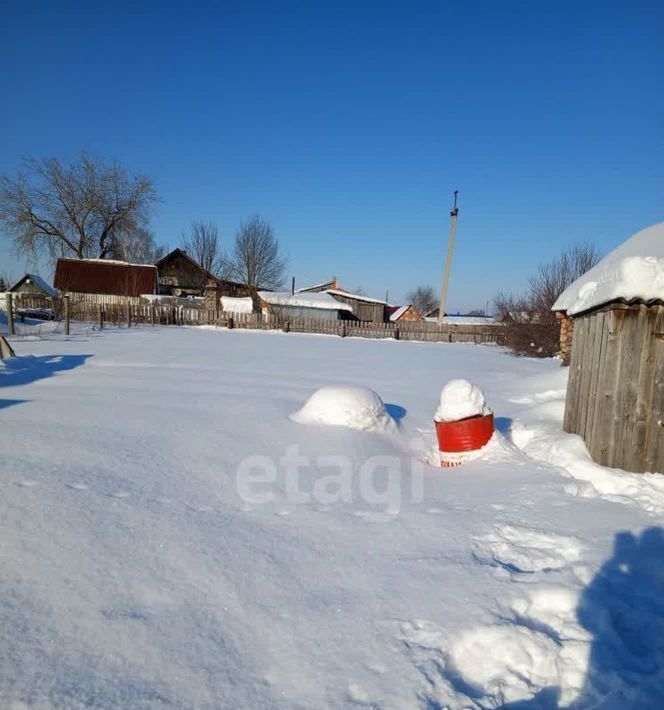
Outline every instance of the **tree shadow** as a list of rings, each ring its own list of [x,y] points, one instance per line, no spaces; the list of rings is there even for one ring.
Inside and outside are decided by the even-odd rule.
[[[621,710],[625,709],[654,710],[664,707],[664,528],[651,527],[637,535],[627,531],[616,533],[613,553],[582,593],[576,611],[578,621],[592,636],[585,682],[579,695],[570,705],[564,706],[569,710]],[[530,699],[502,705],[510,710],[547,710],[559,707],[560,688],[547,687]]]
[[[0,409],[7,408],[18,404],[25,403],[30,400],[5,399],[0,399]]]
[[[3,360],[0,369],[0,387],[10,387],[24,385],[42,379],[47,378],[59,372],[70,370],[83,365],[91,355],[86,353],[81,355],[56,355],[16,357]],[[3,400],[6,402],[11,400]]]

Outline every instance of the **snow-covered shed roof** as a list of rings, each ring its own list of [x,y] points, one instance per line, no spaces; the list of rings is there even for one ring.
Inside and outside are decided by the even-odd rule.
[[[59,297],[59,291],[55,288],[47,283],[42,277],[37,274],[27,273],[8,290],[12,292],[25,282],[30,281],[41,290],[53,298]]]
[[[386,301],[369,297],[362,294],[355,294],[338,288],[336,289],[328,289],[324,292],[332,295],[336,295],[344,297],[355,300],[378,304],[387,305]]]
[[[253,311],[253,299],[250,297],[239,297],[221,296],[221,304],[224,311],[239,314],[251,314]]]
[[[259,291],[258,294],[262,300],[272,305],[312,308],[332,310],[341,310],[353,312],[350,305],[339,302],[326,293],[308,292],[297,292],[293,294],[286,292]]]
[[[637,232],[606,256],[595,266],[574,282],[558,297],[552,309],[556,311],[566,311],[571,316],[614,301],[628,302],[633,301],[664,301],[664,221]]]

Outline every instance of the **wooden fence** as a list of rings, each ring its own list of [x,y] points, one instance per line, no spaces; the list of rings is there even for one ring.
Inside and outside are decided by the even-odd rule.
[[[503,325],[463,325],[445,324],[441,326],[427,321],[405,321],[398,323],[376,323],[345,320],[330,321],[257,314],[231,314],[215,309],[168,304],[151,303],[129,298],[123,303],[98,303],[70,298],[68,306],[68,314],[71,321],[88,322],[100,328],[109,327],[129,327],[140,325],[214,326],[240,329],[279,330],[286,332],[334,335],[339,337],[388,338],[414,341],[488,343],[503,344],[505,331]],[[65,299],[52,299],[44,297],[19,295],[13,298],[14,312],[18,319],[33,318],[64,320],[66,315]]]
[[[327,321],[315,319],[289,319],[282,316],[255,314],[232,314],[212,309],[150,304],[95,304],[80,302],[70,304],[70,319],[90,322],[102,326],[165,325],[198,326],[204,325],[243,329],[270,330],[280,330],[287,332],[335,335],[341,337],[388,338],[403,340],[439,342],[504,343],[504,330],[503,326],[437,324],[428,322],[374,323],[351,321]]]

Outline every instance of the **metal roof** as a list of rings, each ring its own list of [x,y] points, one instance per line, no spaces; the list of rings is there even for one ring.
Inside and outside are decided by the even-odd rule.
[[[157,268],[152,265],[141,265],[115,261],[75,259],[59,259],[57,263],[54,281],[55,287],[63,292],[102,294],[124,296],[139,296],[143,294],[155,294],[157,283]]]

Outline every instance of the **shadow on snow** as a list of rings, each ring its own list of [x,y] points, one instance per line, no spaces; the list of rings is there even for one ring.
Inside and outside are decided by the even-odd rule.
[[[84,364],[91,354],[81,355],[63,355],[29,356],[10,358],[2,361],[0,368],[0,387],[13,387],[27,384],[50,377],[59,372],[71,370]],[[14,400],[4,400],[4,402],[18,403]]]
[[[591,646],[585,683],[579,697],[569,706],[568,710],[624,710],[628,708],[653,710],[664,707],[664,528],[651,526],[639,534],[621,532],[615,535],[613,556],[603,565],[581,595],[577,609],[577,617],[581,625],[592,634]],[[547,710],[559,707],[559,688],[544,688],[534,698],[505,705],[510,710]]]

